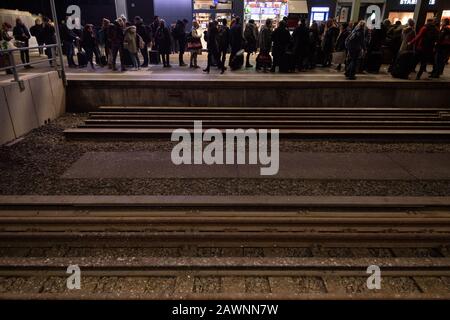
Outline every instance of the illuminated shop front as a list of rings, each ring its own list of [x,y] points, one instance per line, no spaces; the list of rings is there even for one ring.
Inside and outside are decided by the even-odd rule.
[[[245,0],[244,7],[244,18],[246,22],[252,19],[259,25],[264,24],[267,19],[271,19],[277,22],[288,16],[289,12],[288,7],[288,0]]]
[[[384,18],[388,18],[391,22],[400,21],[405,25],[409,19],[414,17],[414,10],[418,0],[389,0],[387,4],[387,11]],[[429,1],[426,18],[441,17],[448,15],[450,8],[450,2],[445,0],[427,0]]]

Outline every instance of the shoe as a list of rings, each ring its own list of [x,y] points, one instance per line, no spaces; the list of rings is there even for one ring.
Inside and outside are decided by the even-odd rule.
[[[210,72],[210,70],[209,69],[205,69],[202,71],[209,74]]]
[[[179,65],[180,67],[184,67],[188,65],[184,63],[180,63]]]
[[[197,65],[194,66],[195,69],[199,69],[201,67]]]
[[[351,77],[346,77],[348,81],[349,80],[356,80],[356,77],[354,76],[349,76]]]
[[[248,64],[247,63],[246,68],[251,68],[254,66],[250,64]]]
[[[142,63],[141,68],[147,68],[148,66],[148,64],[143,64]]]
[[[189,64],[189,68],[193,68],[195,67],[191,64],[190,66]]]

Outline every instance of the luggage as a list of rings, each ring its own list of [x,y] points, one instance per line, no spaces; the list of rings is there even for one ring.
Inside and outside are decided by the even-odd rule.
[[[229,65],[231,69],[232,70],[236,70],[241,69],[244,63],[244,56],[243,54],[241,55],[235,55],[231,61],[230,61]]]
[[[77,54],[77,59],[79,67],[86,67],[88,65],[88,61],[86,53],[84,51],[80,50]]]
[[[415,64],[415,56],[413,51],[405,51],[400,53],[395,61],[394,65],[391,72],[392,77],[397,78],[404,79],[408,79],[410,73],[414,70]]]
[[[346,52],[344,51],[340,51],[336,52],[333,52],[332,55],[332,63],[336,65],[344,64],[345,62],[346,56]]]
[[[108,65],[108,60],[106,56],[104,55],[103,54],[100,58],[100,63],[103,67],[104,66]]]
[[[280,62],[279,71],[282,73],[288,73],[295,72],[296,66],[296,61],[294,53],[290,52],[286,52]]]
[[[270,55],[271,54],[263,54],[259,53],[256,59],[256,69],[267,68],[271,68],[272,64],[272,59]]]
[[[149,58],[150,64],[156,65],[160,64],[160,56],[158,51],[156,50],[150,50],[149,53]]]
[[[383,61],[383,55],[381,51],[375,51],[368,53],[366,57],[366,71],[370,73],[379,73],[380,68]]]

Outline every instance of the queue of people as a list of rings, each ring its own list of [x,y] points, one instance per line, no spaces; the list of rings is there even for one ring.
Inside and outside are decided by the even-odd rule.
[[[185,52],[190,53],[189,68],[199,68],[198,55],[208,51],[207,65],[203,71],[209,73],[212,67],[217,67],[222,74],[228,69],[253,68],[250,57],[256,54],[256,70],[276,72],[300,72],[313,69],[319,66],[330,68],[334,64],[339,72],[344,67],[346,79],[356,79],[356,73],[363,71],[377,73],[388,55],[389,66],[388,71],[395,77],[406,78],[420,65],[415,78],[420,79],[428,64],[433,64],[433,70],[429,77],[438,78],[442,74],[450,52],[450,24],[448,18],[441,23],[430,18],[418,32],[412,19],[404,26],[398,21],[393,24],[388,20],[383,21],[380,28],[372,28],[363,21],[356,23],[337,23],[334,18],[323,23],[313,22],[309,26],[303,18],[293,31],[288,28],[287,19],[280,20],[276,26],[269,18],[260,28],[253,19],[244,24],[239,17],[234,17],[230,23],[225,19],[210,22],[203,33],[197,21],[193,21],[191,30],[187,30],[188,23],[186,19],[178,21],[170,26],[162,19],[156,16],[151,24],[146,25],[141,17],[135,17],[131,23],[124,15],[112,22],[107,19],[103,19],[99,29],[91,24],[84,25],[81,30],[69,28],[64,20],[60,26],[61,43],[70,68],[90,66],[94,70],[96,66],[105,67],[118,71],[117,59],[120,58],[120,71],[135,70],[148,67],[150,63],[162,62],[164,68],[171,68],[170,55],[177,52],[179,67],[188,67],[184,60]],[[18,18],[11,38],[8,33],[11,26],[5,23],[2,27],[2,40],[7,41],[13,40],[27,47],[31,36],[35,37],[39,45],[56,43],[55,29],[53,23],[47,18],[37,19],[35,25],[29,29]],[[29,63],[29,51],[25,50],[20,53],[23,64]],[[52,54],[51,50],[46,50],[47,57],[51,58]],[[75,55],[79,64],[75,63]]]

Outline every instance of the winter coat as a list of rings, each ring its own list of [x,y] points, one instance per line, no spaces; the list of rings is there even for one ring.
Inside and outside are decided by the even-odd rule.
[[[124,48],[126,49],[131,53],[136,54],[138,50],[137,35],[136,27],[135,26],[131,26],[126,28],[124,36]]]
[[[293,33],[294,51],[297,56],[302,55],[308,54],[310,46],[309,41],[309,28],[305,25],[301,24],[295,29]]]
[[[218,39],[219,49],[221,51],[227,51],[230,45],[230,40],[231,42],[230,35],[230,29],[228,26],[224,26],[222,25],[220,26],[219,27]]]
[[[42,32],[43,28],[42,24],[36,24],[32,26],[29,31],[30,31],[31,36],[35,37],[38,43],[42,43]]]
[[[430,23],[422,27],[418,34],[414,38],[410,43],[413,45],[416,45],[416,50],[424,53],[429,55],[433,54],[433,51],[439,35],[439,31],[435,25]]]
[[[60,33],[61,41],[64,42],[68,42],[72,43],[76,41],[77,36],[74,32],[74,31],[69,29],[67,25],[68,24],[61,24],[60,29]]]
[[[350,34],[351,33],[349,29],[348,28],[339,34],[339,35],[336,41],[335,49],[337,52],[341,52],[346,50],[345,44],[346,40]]]
[[[90,32],[84,29],[81,43],[83,48],[86,50],[87,48],[90,49],[94,48],[98,45],[97,40],[93,32]]]
[[[356,27],[352,32],[347,39],[345,43],[346,44],[346,48],[351,56],[354,57],[359,57],[361,53],[361,51],[365,49],[365,32],[364,28]]]
[[[399,52],[410,50],[414,49],[413,48],[413,46],[409,46],[408,43],[412,41],[415,38],[416,34],[415,30],[411,27],[409,26],[404,29],[403,28],[402,37],[402,41]]]
[[[169,29],[165,26],[163,27],[159,27],[156,32],[155,37],[155,43],[158,50],[160,54],[170,54],[171,52],[171,37]]]
[[[246,26],[244,33],[245,45],[245,51],[251,53],[255,52],[257,51],[258,37],[258,31],[257,26],[253,23],[248,23]]]
[[[122,47],[123,46],[124,38],[124,33],[123,29],[119,24],[117,21],[108,28],[108,39],[111,44],[111,47],[114,48]]]
[[[242,49],[243,48],[243,44],[242,25],[237,23],[231,27],[230,32],[230,39],[231,51],[232,53],[236,53]]]
[[[276,56],[282,56],[288,49],[291,43],[291,36],[289,32],[286,28],[281,28],[279,27],[275,29],[276,30],[272,33],[273,51],[273,55]]]
[[[325,30],[322,43],[322,48],[324,52],[329,53],[333,52],[334,48],[334,45],[339,34],[339,30],[336,26],[332,26],[328,28]]]
[[[47,45],[52,44],[56,44],[56,39],[55,28],[54,26],[50,24],[47,24],[43,26],[42,34],[42,38],[43,42]]]
[[[272,43],[271,38],[273,33],[272,29],[264,25],[261,29],[260,33],[259,34],[258,44],[260,49],[260,52],[264,54],[269,54],[271,50]]]
[[[16,25],[13,30],[13,35],[15,39],[16,40],[21,41],[27,43],[31,37],[31,36],[28,29],[25,25],[21,24],[23,25]]]
[[[151,39],[151,30],[149,26],[143,25],[145,24],[141,21],[137,23],[136,24],[136,31],[138,35],[142,38],[145,44],[146,44],[150,43]]]
[[[209,28],[207,34],[207,47],[208,51],[212,52],[216,52],[219,51],[218,35],[218,31],[217,27],[212,27],[214,28]]]

